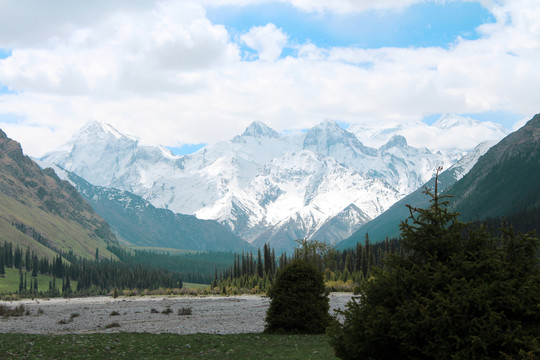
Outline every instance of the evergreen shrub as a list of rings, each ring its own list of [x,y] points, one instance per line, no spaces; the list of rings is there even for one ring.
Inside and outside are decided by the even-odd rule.
[[[295,260],[287,265],[283,270],[279,272],[273,284],[268,291],[268,296],[272,299],[267,311],[265,332],[307,333],[312,334],[324,333],[329,322],[329,299],[326,291],[322,272],[312,264],[301,260]]]

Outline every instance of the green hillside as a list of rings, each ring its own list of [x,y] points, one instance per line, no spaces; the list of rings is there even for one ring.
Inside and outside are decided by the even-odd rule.
[[[450,188],[448,192],[453,195],[452,208],[460,213],[462,220],[469,220],[484,219],[490,217],[499,217],[533,209],[540,206],[540,114],[538,114],[523,127],[505,138],[484,155],[463,179]]]
[[[40,256],[53,257],[56,252],[72,252],[76,255],[92,259],[98,247],[100,256],[108,258],[114,255],[107,250],[107,245],[117,245],[117,241],[106,222],[94,212],[91,206],[85,202],[74,187],[58,178],[52,169],[41,170],[37,164],[23,154],[20,144],[8,138],[4,132],[0,130],[0,241],[11,242],[23,248],[28,247]]]

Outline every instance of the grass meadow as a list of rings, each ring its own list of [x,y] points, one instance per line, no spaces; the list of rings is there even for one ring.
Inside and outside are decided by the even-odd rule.
[[[142,360],[143,359],[291,359],[305,360],[312,359],[336,359],[326,335],[280,335],[258,334],[215,335],[207,334],[182,335],[168,334],[126,333],[117,333],[113,334],[101,333],[102,334],[66,335],[48,335],[4,334],[0,335],[0,359],[62,359],[66,358],[75,359],[101,359],[108,358],[112,359],[121,358]]]

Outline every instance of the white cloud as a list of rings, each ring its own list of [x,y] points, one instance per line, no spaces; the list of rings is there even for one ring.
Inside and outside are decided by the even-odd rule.
[[[126,14],[116,13],[102,19],[90,28],[75,29],[69,34],[43,46],[15,48],[11,57],[0,62],[0,82],[20,91],[56,93],[66,95],[77,95],[114,96],[121,92],[140,93],[150,93],[186,91],[199,85],[200,77],[185,75],[191,71],[220,65],[239,57],[237,46],[229,42],[228,32],[221,26],[213,25],[204,17],[204,10],[190,3],[184,3],[180,6],[169,3],[158,6],[151,11]]]
[[[264,26],[257,26],[250,29],[249,32],[241,36],[241,41],[245,43],[249,47],[257,51],[259,59],[265,61],[275,61],[281,54],[284,47],[287,43],[287,35],[273,24],[270,23]]]
[[[275,2],[289,4],[303,11],[319,13],[332,12],[342,14],[353,12],[360,12],[375,9],[390,9],[399,10],[416,3],[422,3],[426,0],[379,0],[375,1],[371,0],[286,0],[200,0],[206,6],[213,6],[217,7],[221,6],[230,5],[242,6]]]
[[[84,9],[74,9],[68,0],[56,13],[37,2],[36,8],[28,8],[25,1],[0,1],[0,47],[13,49],[11,57],[0,59],[0,84],[15,90],[14,94],[0,96],[0,114],[14,114],[21,120],[0,125],[12,137],[22,142],[26,151],[33,155],[40,155],[67,140],[70,134],[90,119],[106,121],[145,139],[172,146],[188,143],[209,143],[233,137],[252,121],[261,120],[278,130],[305,128],[329,118],[353,124],[416,121],[427,115],[439,113],[478,113],[486,111],[505,111],[529,118],[538,111],[538,96],[540,89],[540,28],[535,20],[540,17],[540,4],[532,0],[516,0],[501,4],[486,2],[498,22],[480,27],[482,38],[475,40],[459,40],[450,48],[388,48],[376,49],[338,48],[322,49],[313,44],[287,44],[286,30],[272,24],[253,28],[239,39],[233,39],[225,28],[209,21],[200,2],[112,2],[103,0],[86,4]],[[242,61],[238,44],[234,41],[241,41],[258,52],[259,58],[253,61]],[[365,6],[369,2],[335,1],[342,10],[350,6]],[[279,58],[284,46],[295,46],[298,55]],[[298,0],[294,5],[308,9],[308,3]],[[334,2],[314,2],[311,6],[323,6]],[[41,128],[43,136],[37,136]]]

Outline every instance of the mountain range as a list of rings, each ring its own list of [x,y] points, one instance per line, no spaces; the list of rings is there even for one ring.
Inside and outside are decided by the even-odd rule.
[[[200,219],[215,220],[224,225],[237,236],[257,246],[268,243],[278,251],[290,251],[295,245],[294,240],[301,238],[315,238],[333,244],[352,234],[358,227],[381,214],[396,202],[428,181],[438,166],[450,167],[464,153],[464,149],[432,149],[412,147],[396,130],[386,142],[377,148],[366,146],[353,134],[331,121],[326,121],[301,134],[290,136],[282,135],[260,122],[254,122],[241,134],[230,140],[208,146],[191,155],[175,156],[165,148],[145,143],[136,137],[124,134],[105,123],[91,122],[84,127],[63,147],[44,156],[41,160],[43,164],[54,164],[82,178],[93,186],[136,194],[156,208],[163,208],[179,214],[193,215]],[[462,126],[460,122],[453,117],[453,126]]]

